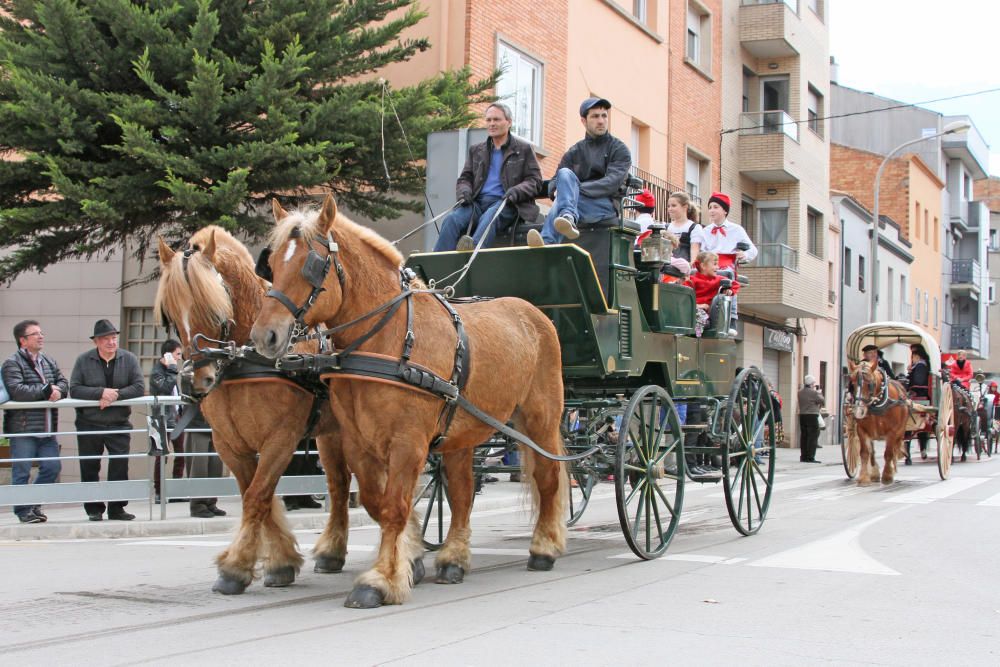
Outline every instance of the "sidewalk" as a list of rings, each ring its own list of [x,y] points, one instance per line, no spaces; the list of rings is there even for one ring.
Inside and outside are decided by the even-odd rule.
[[[239,524],[242,508],[240,499],[236,497],[219,498],[218,506],[227,512],[227,516],[204,519],[189,517],[189,502],[167,503],[167,519],[160,520],[160,505],[152,505],[152,519],[149,504],[133,500],[126,509],[137,516],[133,521],[111,521],[106,518],[100,522],[89,521],[81,504],[44,506],[43,510],[49,517],[47,523],[21,524],[10,507],[0,508],[0,540],[83,539],[134,538],[227,533],[234,531]],[[530,512],[530,493],[524,485],[507,481],[507,474],[499,473],[500,482],[485,485],[483,494],[476,496],[473,511],[519,507]],[[811,469],[828,471],[832,467],[841,472],[840,447],[825,446],[816,452],[823,464],[799,463],[799,449],[777,448],[778,471],[785,472]],[[325,509],[287,511],[286,516],[292,530],[323,530],[328,514]],[[375,523],[363,508],[349,509],[349,519],[351,528]]]

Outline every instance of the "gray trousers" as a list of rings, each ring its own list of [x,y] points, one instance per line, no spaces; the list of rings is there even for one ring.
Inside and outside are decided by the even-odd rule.
[[[197,456],[187,458],[187,477],[192,478],[209,478],[222,476],[222,461],[216,456]],[[186,436],[185,448],[187,453],[198,454],[215,453],[212,441],[211,434],[188,432]],[[191,506],[206,505],[215,505],[217,498],[200,498],[191,500]]]

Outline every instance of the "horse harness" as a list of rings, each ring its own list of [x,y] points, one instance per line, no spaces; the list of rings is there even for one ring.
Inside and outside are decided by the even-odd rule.
[[[872,380],[865,382],[869,393],[869,397],[866,401],[858,397],[858,401],[865,405],[868,412],[874,415],[881,415],[897,405],[909,405],[909,401],[901,384],[889,377],[885,370],[877,366],[872,374]],[[903,399],[890,399],[889,394],[889,387],[890,383],[896,384]],[[875,383],[874,372],[878,373],[882,378],[881,388],[877,397],[872,396]],[[861,385],[861,377],[857,385]],[[858,375],[868,375],[866,372]]]

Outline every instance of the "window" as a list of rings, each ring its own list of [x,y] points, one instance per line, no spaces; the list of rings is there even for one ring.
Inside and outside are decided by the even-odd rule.
[[[144,375],[148,377],[152,370],[154,361],[159,357],[159,347],[161,343],[167,336],[162,330],[158,331],[158,324],[154,317],[152,308],[125,308],[125,321],[123,347],[137,356]]]
[[[807,4],[810,9],[821,21],[824,20],[823,8],[824,2],[823,0],[807,0]]]
[[[753,200],[745,197],[741,202],[741,213],[740,224],[747,229],[751,229],[755,216],[754,214],[755,208]]]
[[[914,302],[914,307],[913,322],[915,323],[919,322],[920,316],[920,311],[921,301],[920,299],[921,293],[919,288],[915,288],[914,295],[915,295]]]
[[[810,375],[810,360],[808,356],[803,356],[803,376]]]
[[[968,173],[963,173],[964,195],[964,199],[968,200],[972,200],[972,190],[971,179]]]
[[[828,302],[832,304],[836,303],[836,296],[837,280],[834,272],[835,270],[833,261],[828,261]]]
[[[937,328],[939,325],[939,304],[938,297],[935,297],[933,301],[934,310],[933,323],[934,328]]]
[[[938,251],[939,245],[940,230],[938,217],[934,216],[933,233],[933,247],[935,251]]]
[[[849,287],[852,283],[852,254],[851,249],[845,247],[843,263],[843,279],[844,285]]]
[[[702,196],[701,192],[707,192],[710,188],[710,184],[709,161],[688,150],[686,161],[685,170],[685,188],[694,200],[699,200]]]
[[[824,234],[822,214],[811,208],[807,208],[808,244],[808,251],[811,255],[822,258],[823,256],[823,242]]]
[[[989,229],[989,250],[995,252],[1000,250],[1000,236],[997,229]]]
[[[759,230],[758,237],[759,241],[758,246],[759,253],[756,261],[758,266],[781,267],[792,269],[797,269],[797,258],[793,249],[788,246],[788,213],[787,202],[758,202]]]
[[[633,9],[632,13],[634,17],[639,23],[646,24],[648,19],[647,12],[647,0],[633,0]]]
[[[924,212],[924,233],[925,241],[929,246],[930,242],[930,235],[929,216],[929,212],[925,207]]]
[[[989,281],[988,286],[988,303],[992,305],[997,303],[997,281]]]
[[[827,379],[827,361],[820,361],[819,366],[819,381],[821,392],[826,397]]]
[[[886,282],[887,292],[888,318],[889,320],[895,319],[895,312],[894,308],[895,304],[894,293],[895,284],[894,283],[894,271],[891,267],[887,267],[887,278]]]
[[[859,291],[864,292],[865,290],[865,257],[859,255],[858,260],[858,287]]]
[[[814,86],[808,85],[807,105],[808,127],[819,136],[823,137],[823,124],[822,120],[824,113],[823,96]]]
[[[788,75],[761,77],[761,91],[760,104],[762,133],[785,133],[797,140],[797,125],[791,122],[789,115],[790,108],[789,81]]]
[[[925,324],[928,324],[929,316],[929,293],[925,291],[924,296],[924,316],[923,320]]]
[[[686,61],[705,72],[711,72],[711,54],[712,46],[711,23],[711,16],[707,9],[693,0],[689,0],[687,8]]]
[[[536,145],[541,145],[542,75],[542,64],[511,46],[501,41],[497,45],[497,66],[503,70],[496,87],[497,96],[511,107],[513,115],[512,132]]]
[[[640,148],[641,140],[641,130],[634,122],[631,126],[631,141],[629,147],[631,154],[631,161],[633,165],[641,168],[640,156],[641,154]]]
[[[916,239],[920,239],[920,217],[921,207],[919,201],[915,204],[914,225],[913,223],[914,230],[914,234]]]
[[[743,75],[742,105],[741,112],[749,112],[753,108],[751,96],[754,89],[754,81],[756,77],[755,73],[747,68],[743,68]]]

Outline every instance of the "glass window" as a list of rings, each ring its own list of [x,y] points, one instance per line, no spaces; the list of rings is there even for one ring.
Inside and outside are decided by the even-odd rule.
[[[865,290],[865,256],[859,256],[858,259],[858,287],[859,291],[864,292]]]
[[[167,338],[166,334],[154,319],[152,307],[148,308],[126,308],[123,347],[136,355],[139,359],[144,376],[148,377],[152,370],[153,362],[160,356],[158,353],[161,342]]]
[[[711,71],[711,16],[706,8],[695,2],[689,0],[687,10],[686,50],[685,54],[688,61],[705,71]]]
[[[767,266],[791,268],[797,268],[797,259],[788,244],[788,208],[760,208],[759,213],[759,252],[757,262],[759,266]]]
[[[809,84],[808,88],[807,107],[808,127],[818,135],[823,136],[823,126],[822,119],[824,114],[823,103],[823,96],[818,90]]]
[[[924,323],[927,324],[929,319],[929,293],[925,291],[924,296]]]
[[[642,24],[646,24],[648,16],[647,13],[647,0],[633,0],[633,15],[636,20]]]
[[[989,281],[988,286],[988,303],[993,304],[997,303],[997,281]]]
[[[845,247],[843,263],[843,281],[845,286],[850,286],[852,283],[852,256],[851,249]]]
[[[939,325],[939,304],[938,297],[935,297],[933,301],[934,310],[933,325],[936,329]]]
[[[808,239],[808,252],[817,257],[823,257],[823,238],[824,234],[823,225],[823,215],[814,209],[808,208],[807,213]]]
[[[500,99],[511,107],[513,115],[512,132],[536,145],[541,145],[542,73],[542,64],[504,42],[498,42],[498,65],[503,71],[497,83],[497,94]]]
[[[894,272],[893,268],[888,267],[886,284],[887,292],[888,318],[889,320],[895,319],[895,314],[894,310],[895,302],[894,293],[895,289]]]
[[[819,381],[821,392],[826,397],[827,381],[827,361],[820,361],[819,366]]]
[[[914,311],[913,322],[918,322],[920,318],[920,314],[921,298],[920,300],[921,293],[919,288],[915,288],[914,295],[915,295],[914,304]]]
[[[689,152],[686,158],[685,169],[685,188],[691,196],[693,200],[700,201],[701,197],[701,192],[706,191],[708,187],[708,181],[707,181],[709,169],[707,160],[700,159],[698,155]]]

